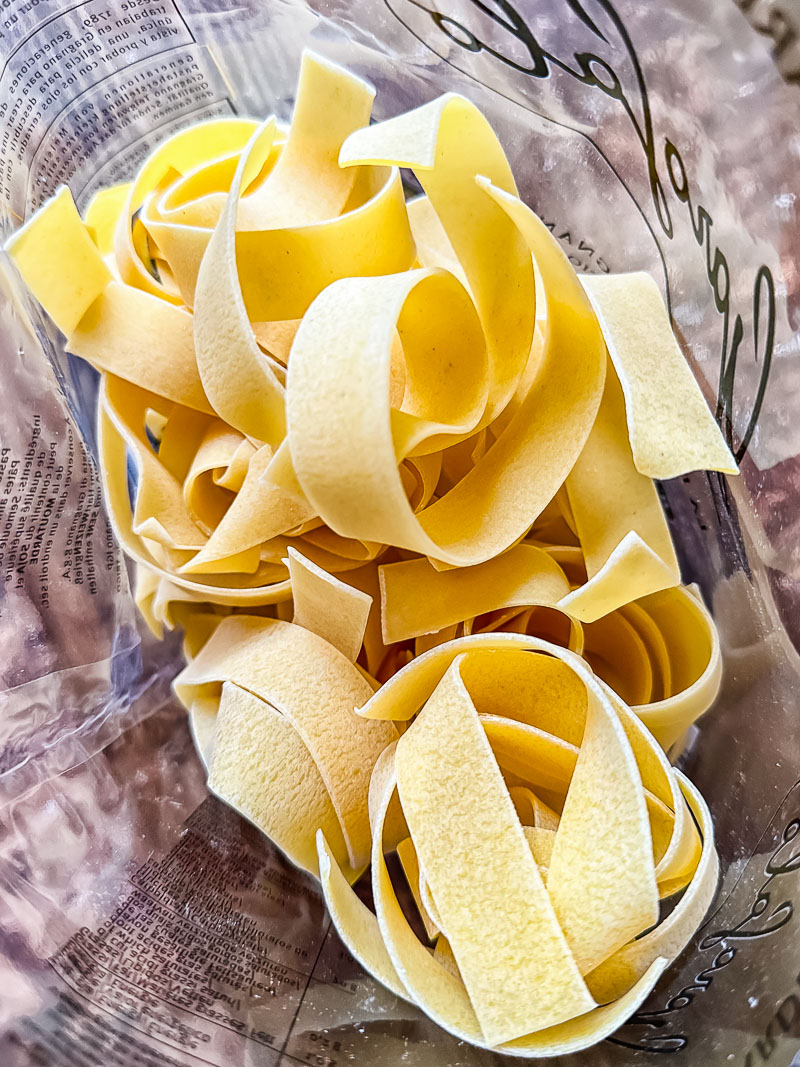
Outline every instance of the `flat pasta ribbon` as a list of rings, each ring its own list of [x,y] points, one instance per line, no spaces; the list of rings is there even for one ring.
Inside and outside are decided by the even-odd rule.
[[[374,915],[354,896],[321,830],[318,843],[323,890],[337,929],[350,950],[374,975],[462,1040],[515,1055],[556,1055],[584,1048],[612,1032],[646,997],[666,965],[686,944],[712,900],[718,869],[710,817],[698,793],[671,765],[636,716],[571,652],[525,635],[485,634],[452,641],[415,660],[372,696],[363,710],[375,718],[414,720],[376,762],[370,789]],[[417,887],[415,897],[434,949],[419,941],[400,908],[384,857],[396,848]],[[659,921],[659,898],[683,891],[669,916]]]
[[[494,560],[468,569],[438,571],[422,558],[379,565],[381,636],[373,633],[362,662],[378,677],[385,677],[384,662],[404,663],[458,636],[489,632],[515,632],[550,640],[582,655],[598,675],[627,702],[666,750],[680,740],[691,725],[711,707],[719,691],[722,668],[718,632],[696,589],[676,585],[626,602],[590,624],[572,616],[565,590],[571,585],[552,548],[524,542]]]
[[[355,716],[352,709],[374,692],[371,684],[347,657],[322,638],[298,625],[271,618],[238,615],[224,618],[175,682],[176,693],[191,711],[199,700],[203,717],[217,706],[213,739],[209,737],[204,754],[209,766],[209,787],[238,807],[270,835],[293,861],[315,873],[313,838],[318,825],[309,813],[326,811],[325,824],[338,826],[334,840],[341,858],[343,845],[351,877],[356,877],[368,863],[370,838],[367,810],[368,780],[380,752],[396,737],[396,730],[388,723],[366,723]]]

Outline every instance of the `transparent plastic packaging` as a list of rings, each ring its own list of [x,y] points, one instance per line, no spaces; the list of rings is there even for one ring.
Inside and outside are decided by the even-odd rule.
[[[669,969],[645,1007],[608,1042],[555,1063],[604,1067],[665,1061],[678,1067],[788,1065],[800,1045],[800,739],[796,704],[800,685],[800,241],[797,216],[800,96],[773,4],[678,0],[332,0],[1,0],[0,5],[0,203],[7,232],[65,181],[82,207],[97,188],[128,176],[155,143],[183,125],[218,114],[290,114],[299,56],[307,45],[355,70],[376,85],[379,120],[450,90],[468,95],[487,114],[505,146],[524,197],[550,226],[579,271],[649,269],[662,288],[683,348],[742,465],[739,480],[699,473],[662,486],[686,581],[698,581],[720,627],[725,666],[723,694],[689,741],[680,764],[709,799],[724,871],[714,905],[686,952]],[[6,261],[0,286],[0,352],[5,379],[0,402],[0,922],[0,1063],[4,1065],[269,1065],[470,1067],[504,1061],[458,1042],[363,974],[334,935],[315,884],[292,869],[258,832],[207,794],[183,714],[170,695],[170,681],[180,666],[179,639],[156,644],[136,618],[125,565],[109,532],[92,457],[96,375],[72,356],[22,291]]]

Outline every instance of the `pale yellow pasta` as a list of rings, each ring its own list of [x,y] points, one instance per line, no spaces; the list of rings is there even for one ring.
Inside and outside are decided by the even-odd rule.
[[[680,573],[671,538],[654,483],[636,470],[628,438],[622,391],[613,366],[609,366],[601,405],[588,441],[565,483],[571,518],[583,552],[587,573],[587,582],[563,598],[561,605],[581,621],[591,622],[630,601],[647,594],[680,583]]]
[[[539,603],[553,606],[565,595],[569,585],[560,567],[546,552],[533,546],[521,544],[489,562],[463,570],[436,571],[424,557],[380,566],[383,637],[387,644],[430,633],[484,612],[507,607]]]
[[[708,906],[716,885],[717,863],[710,818],[698,794],[669,764],[651,735],[578,656],[530,636],[489,634],[457,640],[412,662],[371,698],[371,714],[414,719],[406,731],[376,762],[371,788],[373,916],[359,912],[345,878],[332,876],[336,862],[322,832],[318,837],[323,889],[341,937],[378,978],[419,1005],[444,1028],[473,1043],[520,1055],[555,1054],[583,1048],[609,1033],[642,1001],[668,962],[684,947]],[[383,822],[396,796],[411,835],[401,843],[406,870],[413,854],[438,914],[428,934],[447,938],[442,953],[432,953],[416,938],[399,906],[384,857]],[[534,670],[546,688],[520,686],[516,709],[525,722],[497,715],[497,680],[504,672],[510,694],[527,661],[557,665]],[[542,762],[561,743],[576,752],[559,785],[545,772],[553,807],[539,799]],[[570,733],[570,716],[559,723],[554,698],[568,674],[574,681],[575,717],[585,716],[585,728]],[[659,922],[658,899],[679,873],[686,890],[669,917]],[[529,757],[519,760],[522,730],[533,730]],[[497,729],[504,721],[517,740],[506,747]],[[425,893],[415,894],[424,909]]]
[[[204,646],[175,681],[176,692],[188,707],[197,696],[219,696],[224,683],[231,682],[274,708],[294,728],[315,763],[341,825],[353,869],[363,867],[368,858],[367,782],[377,756],[397,734],[390,724],[363,724],[352,711],[372,694],[372,686],[346,657],[323,639],[301,627],[275,619],[238,615],[224,619]],[[275,781],[270,793],[271,804],[281,806],[295,776],[291,765],[285,766],[286,781]],[[317,826],[307,825],[304,832],[313,838]]]
[[[588,622],[679,580],[674,554],[649,474],[666,441],[677,406],[657,403],[667,365],[677,364],[674,340],[646,282],[639,275],[582,286],[551,235],[520,200],[502,146],[470,101],[452,94],[389,121],[368,126],[374,91],[358,78],[310,52],[303,59],[292,123],[221,118],[180,131],[153,151],[131,183],[97,194],[83,224],[64,188],[7,245],[29,286],[67,334],[68,347],[104,372],[154,396],[113,386],[100,394],[102,465],[122,478],[121,448],[134,453],[140,476],[130,533],[126,531],[124,491],[105,476],[117,534],[138,561],[174,584],[218,604],[274,603],[290,596],[289,546],[329,573],[345,574],[393,546],[427,557],[436,573],[486,564],[505,571],[506,602],[525,603],[523,575],[532,552],[513,548],[559,500],[585,560],[587,580],[559,598],[573,620]],[[694,451],[685,417],[681,425],[681,471],[694,460],[730,469],[729,456],[706,412]],[[681,411],[706,411],[683,363],[679,368]],[[412,167],[426,192],[406,208],[398,167]],[[480,612],[455,601],[432,631]],[[389,645],[407,632],[383,606],[383,630]],[[552,607],[553,589],[542,588],[525,601]],[[606,374],[606,346],[621,381],[626,415],[614,374]],[[163,448],[152,444],[152,425],[162,426]],[[192,410],[218,421],[193,424]],[[626,425],[644,470],[630,454]],[[222,457],[223,441],[241,446]]]
[[[648,274],[636,274],[586,277],[584,283],[606,337],[609,353],[624,393],[630,441],[636,468],[640,473],[655,478],[671,478],[695,469],[715,469],[731,474],[739,472],[736,463],[725,443],[670,329],[666,309],[657,285]]]
[[[702,919],[713,895],[717,866],[710,818],[701,797],[667,760],[720,690],[721,656],[716,628],[697,591],[685,587],[654,479],[706,468],[735,474],[736,466],[673,336],[656,284],[644,274],[579,279],[553,235],[520,198],[503,146],[472,102],[450,93],[405,114],[371,125],[373,87],[321,56],[303,54],[292,121],[221,118],[182,129],[154,149],[130,181],[96,193],[82,217],[63,186],[5,246],[27,286],[66,338],[67,349],[100,371],[97,447],[106,505],[115,537],[136,566],[135,603],[154,634],[181,627],[187,665],[175,682],[212,790],[267,834],[294,864],[320,878],[333,921],[354,955],[381,982],[463,1040],[517,1057],[567,1054],[601,1040],[636,1010]],[[400,906],[384,855],[396,849],[427,943],[419,942]],[[365,907],[350,886],[370,866],[375,912]],[[412,170],[424,194],[406,202],[401,169]],[[659,921],[659,901],[680,894],[668,918]]]

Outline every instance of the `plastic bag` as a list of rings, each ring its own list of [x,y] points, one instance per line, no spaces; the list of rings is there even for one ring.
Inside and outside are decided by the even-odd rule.
[[[180,126],[217,114],[289,115],[300,52],[310,46],[366,76],[377,87],[376,116],[383,118],[451,89],[471,97],[491,119],[510,157],[523,196],[551,227],[579,271],[649,269],[664,290],[679,338],[743,466],[740,480],[698,473],[662,487],[687,581],[699,581],[720,626],[726,669],[723,692],[681,759],[710,802],[724,871],[716,901],[689,948],[669,970],[642,1011],[608,1042],[559,1064],[640,1065],[666,1055],[677,1066],[788,1064],[800,1044],[800,873],[800,732],[795,725],[800,638],[800,311],[797,212],[800,97],[773,4],[672,0],[655,6],[622,0],[183,0],[0,0],[0,204],[9,229],[66,181],[82,207],[97,188],[129,175],[152,146]],[[178,641],[155,644],[136,621],[125,566],[109,534],[92,462],[95,373],[69,356],[5,268],[0,302],[3,387],[0,426],[0,628],[4,650],[0,698],[0,1062],[5,1065],[336,1065],[470,1067],[504,1061],[459,1043],[365,976],[335,938],[315,885],[290,867],[254,829],[207,795],[183,715],[171,699],[168,685],[180,662]]]

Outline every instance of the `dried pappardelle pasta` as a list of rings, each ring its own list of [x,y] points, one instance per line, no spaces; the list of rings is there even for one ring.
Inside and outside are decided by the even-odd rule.
[[[361,712],[378,720],[414,719],[400,738],[380,754],[370,786],[374,915],[348,885],[322,830],[317,834],[323,891],[338,931],[354,955],[388,987],[413,1002],[458,1038],[517,1056],[558,1055],[586,1047],[611,1033],[641,1004],[668,963],[685,946],[708,907],[716,887],[718,867],[709,812],[695,788],[669,764],[657,743],[627,706],[574,654],[533,637],[510,634],[482,634],[460,639],[431,650],[400,671],[371,698]],[[432,946],[418,940],[400,906],[384,855],[396,849],[415,891]],[[659,919],[659,899],[684,892],[667,916]]]
[[[722,672],[717,632],[695,588],[685,588],[654,482],[700,468],[735,473],[736,466],[675,341],[658,289],[646,274],[578,278],[551,233],[519,198],[503,149],[487,121],[469,101],[451,93],[398,117],[369,126],[374,90],[350,72],[306,52],[291,123],[221,118],[182,130],[153,151],[131,183],[98,192],[82,218],[63,187],[6,244],[11,258],[74,352],[101,371],[97,434],[106,503],[117,538],[137,566],[136,602],[154,633],[181,626],[188,665],[176,681],[214,792],[255,822],[296,864],[318,876],[342,938],[373,974],[463,1039],[524,1056],[553,1054],[594,1043],[626,1019],[694,931],[712,895],[717,870],[711,822],[703,801],[664,755],[716,698]],[[431,944],[418,943],[400,912],[383,856],[396,849]],[[371,864],[377,919],[348,888]],[[400,168],[412,169],[424,194],[406,201]],[[670,916],[658,924],[658,899],[683,892]],[[474,917],[508,910],[510,922],[490,921],[491,937]],[[130,460],[138,473],[132,499],[127,485]]]

